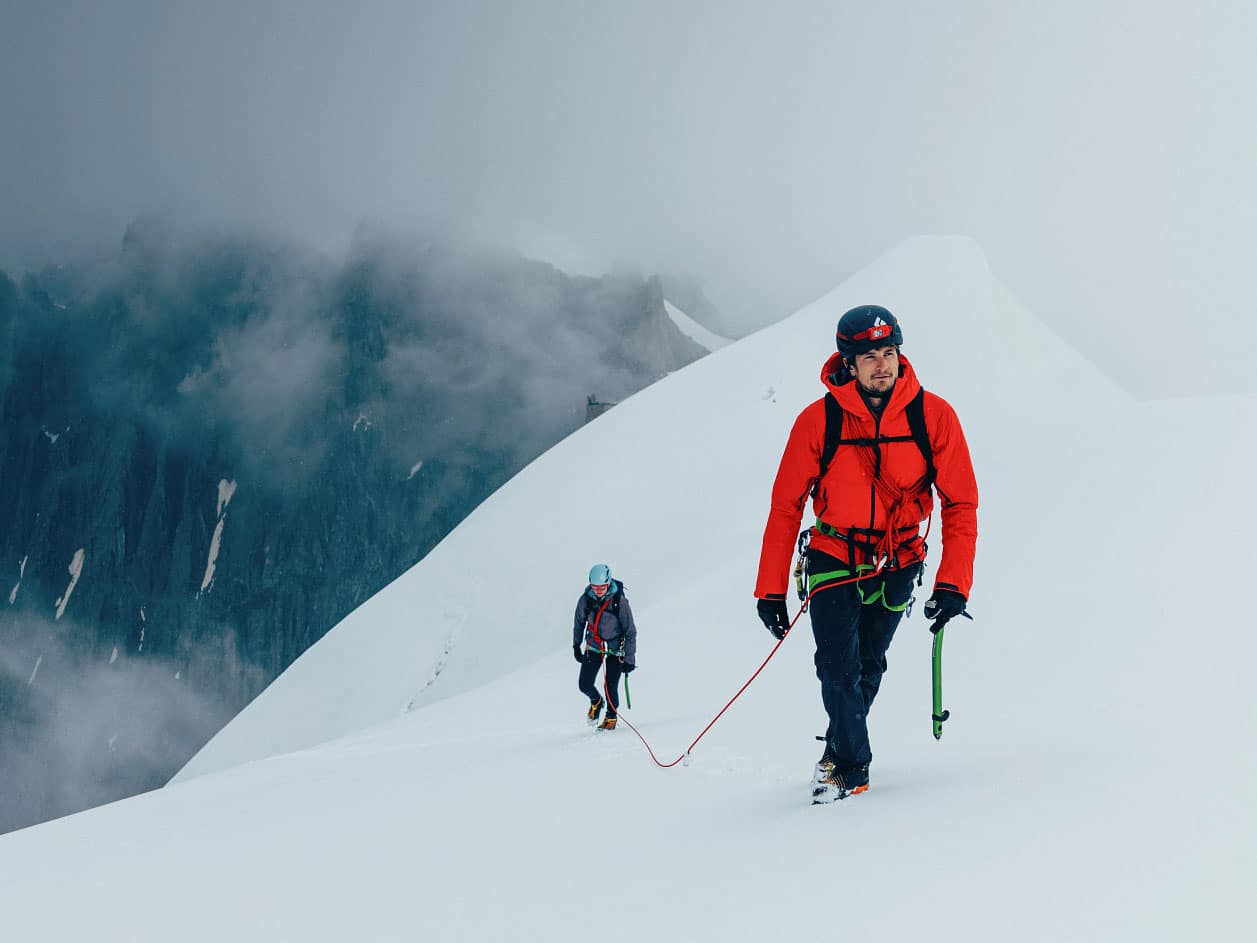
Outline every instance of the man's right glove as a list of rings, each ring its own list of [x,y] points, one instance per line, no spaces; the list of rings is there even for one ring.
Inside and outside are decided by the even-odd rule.
[[[936,589],[934,593],[926,603],[923,610],[925,618],[933,623],[930,627],[931,633],[936,633],[944,627],[946,623],[957,616],[972,618],[965,610],[966,600],[964,596],[954,590],[944,589]]]
[[[579,663],[583,663],[583,658],[581,650],[581,646],[578,644],[573,645],[573,653],[575,660]]]
[[[760,618],[773,636],[779,640],[784,638],[790,627],[790,622],[786,603],[783,597],[779,599],[758,599],[757,604],[757,611]]]

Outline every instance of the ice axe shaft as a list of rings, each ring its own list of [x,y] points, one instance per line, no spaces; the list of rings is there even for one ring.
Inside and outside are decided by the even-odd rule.
[[[942,709],[942,651],[944,628],[939,624],[933,634],[932,657],[932,723],[933,735],[936,740],[941,739],[942,731],[942,725],[949,717],[949,711]]]

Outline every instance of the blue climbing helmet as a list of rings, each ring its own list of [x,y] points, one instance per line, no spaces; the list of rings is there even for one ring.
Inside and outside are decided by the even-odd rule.
[[[589,572],[589,584],[593,586],[610,584],[611,580],[611,571],[608,565],[599,563],[593,566]]]

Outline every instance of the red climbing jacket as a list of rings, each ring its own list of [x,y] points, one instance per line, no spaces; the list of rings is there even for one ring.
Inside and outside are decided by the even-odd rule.
[[[940,498],[943,553],[933,586],[956,591],[967,598],[970,591],[977,530],[978,491],[963,430],[953,408],[940,397],[925,390],[923,409],[936,475],[931,490],[925,456],[912,437],[905,409],[922,388],[908,359],[900,355],[900,375],[879,417],[874,414],[851,379],[844,383],[842,356],[834,354],[823,367],[821,380],[842,409],[841,440],[822,479],[817,485],[826,427],[825,396],[801,411],[792,428],[773,487],[770,511],[764,533],[755,597],[783,598],[788,588],[790,566],[807,498],[815,487],[812,505],[817,521],[810,534],[810,546],[854,566],[889,560],[893,566],[905,567],[924,559],[925,547],[920,525],[930,519],[936,490]]]

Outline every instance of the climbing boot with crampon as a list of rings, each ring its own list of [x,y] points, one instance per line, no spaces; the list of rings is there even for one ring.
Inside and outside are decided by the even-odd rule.
[[[615,716],[607,716],[598,727],[599,730],[609,731],[616,729],[617,717]]]
[[[833,766],[818,782],[812,785],[812,804],[827,804],[867,792],[869,787],[868,767],[858,767],[842,771]]]
[[[603,701],[600,697],[599,699],[590,703],[587,715],[588,720],[591,726],[597,723],[603,705]]]

